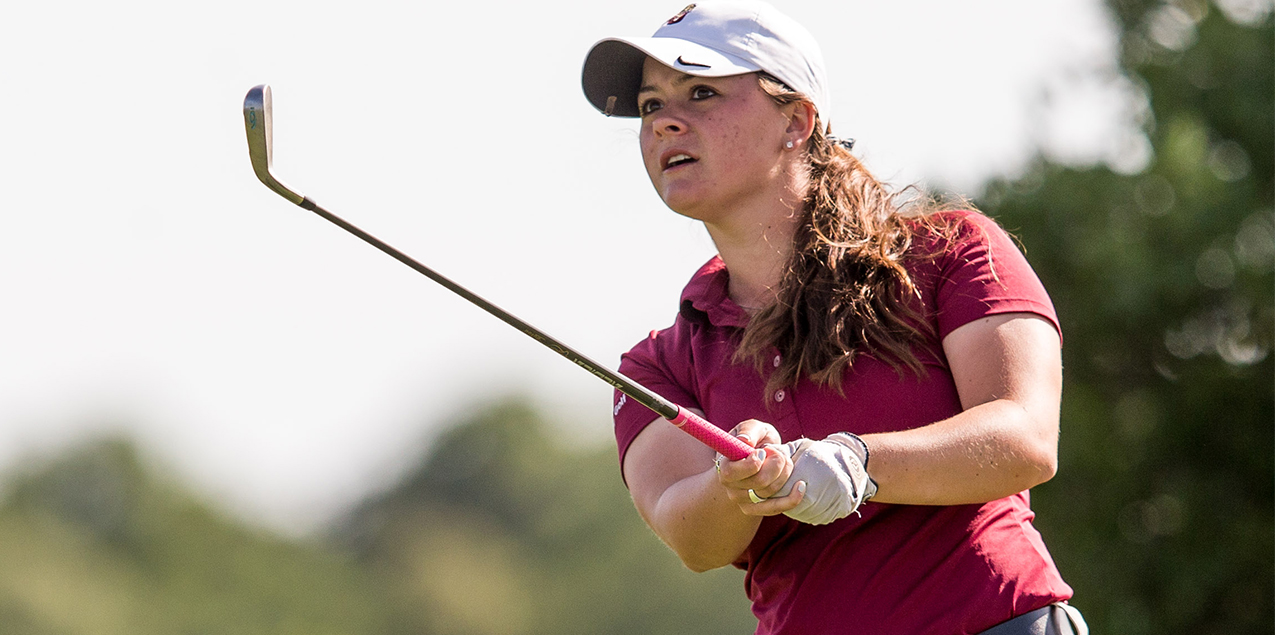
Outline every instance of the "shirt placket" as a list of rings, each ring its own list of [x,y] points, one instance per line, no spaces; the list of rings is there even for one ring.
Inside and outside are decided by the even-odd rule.
[[[795,392],[793,387],[785,386],[777,389],[769,396],[771,403],[773,423],[780,432],[782,439],[787,442],[805,435],[797,415],[795,404]],[[782,356],[776,348],[771,350],[771,372],[778,368],[783,361]]]

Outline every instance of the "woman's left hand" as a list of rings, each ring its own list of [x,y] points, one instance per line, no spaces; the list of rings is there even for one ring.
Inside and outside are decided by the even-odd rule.
[[[782,443],[777,430],[770,424],[756,420],[749,420],[738,424],[731,433],[758,449],[739,461],[730,461],[719,455],[717,459],[719,483],[725,488],[728,496],[739,508],[742,513],[751,516],[770,516],[784,513],[800,504],[804,496],[805,482],[798,482],[786,496],[776,496],[787,483],[793,469],[793,462],[788,454],[774,447]]]
[[[823,440],[799,439],[777,447],[792,458],[795,465],[790,479],[805,481],[808,486],[804,500],[785,515],[804,523],[818,525],[827,524],[850,515],[875,493],[876,487],[866,470],[867,449],[862,440],[848,433],[836,433]]]

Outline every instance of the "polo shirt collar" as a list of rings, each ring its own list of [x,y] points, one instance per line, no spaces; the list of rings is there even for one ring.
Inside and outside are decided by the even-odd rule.
[[[749,320],[749,315],[728,296],[729,274],[724,263],[719,256],[715,256],[696,272],[681,294],[680,312],[685,318],[699,322],[706,322],[719,327],[745,327]]]

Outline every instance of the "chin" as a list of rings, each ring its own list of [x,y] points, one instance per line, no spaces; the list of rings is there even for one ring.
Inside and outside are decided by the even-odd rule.
[[[704,221],[704,219],[701,208],[684,198],[672,197],[662,197],[665,204],[672,211],[682,216],[696,220]]]
[[[660,197],[667,207],[678,214],[698,220],[704,220],[695,210],[702,210],[705,206],[703,196],[680,188],[659,192]]]

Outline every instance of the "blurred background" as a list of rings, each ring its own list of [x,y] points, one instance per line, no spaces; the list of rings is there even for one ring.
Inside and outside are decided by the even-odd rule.
[[[0,104],[0,295],[0,633],[741,633],[753,628],[738,571],[689,574],[639,520],[618,477],[606,385],[383,255],[265,190],[251,175],[242,128],[241,97],[255,83],[275,88],[275,167],[281,178],[334,211],[596,359],[612,363],[649,330],[671,323],[678,289],[713,250],[703,230],[663,208],[640,169],[634,123],[599,117],[579,94],[579,67],[590,44],[607,35],[646,35],[683,5],[546,2],[402,6],[398,3],[263,2],[252,6],[127,0],[115,3],[27,3],[7,8],[0,29],[0,73],[10,97]],[[1271,0],[1116,0],[832,2],[781,0],[776,4],[811,29],[823,46],[833,84],[833,124],[875,172],[891,181],[965,194],[1018,237],[1057,305],[1066,339],[1060,474],[1032,492],[1038,525],[1095,633],[1269,633],[1275,620],[1275,406],[1274,35]]]

